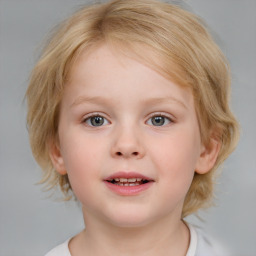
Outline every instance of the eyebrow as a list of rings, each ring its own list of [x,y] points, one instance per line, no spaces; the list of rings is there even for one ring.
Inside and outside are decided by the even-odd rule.
[[[107,98],[99,96],[90,97],[86,96],[79,96],[71,105],[71,107],[74,107],[81,104],[86,103],[106,104],[111,104],[112,100],[109,98]],[[142,102],[148,105],[163,103],[168,102],[173,102],[177,103],[183,107],[183,108],[188,109],[188,108],[184,102],[178,99],[171,96],[165,96],[167,97],[163,97],[155,98],[155,97],[144,100],[142,100]]]
[[[168,102],[173,102],[177,103],[183,107],[183,108],[188,109],[187,105],[182,101],[178,99],[171,96],[165,96],[167,97],[154,98],[150,98],[142,101],[146,104],[156,104]]]
[[[92,97],[84,96],[79,96],[78,98],[74,100],[74,101],[71,105],[71,107],[74,107],[81,104],[89,102],[87,103],[98,103],[103,104],[101,103],[106,104],[110,101],[108,99],[103,97],[97,96]]]

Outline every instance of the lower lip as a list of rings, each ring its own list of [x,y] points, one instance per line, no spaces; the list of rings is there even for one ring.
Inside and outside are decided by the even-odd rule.
[[[112,183],[105,181],[104,182],[109,189],[115,193],[124,196],[130,196],[137,195],[148,189],[153,185],[153,181],[147,182],[147,183],[135,186],[124,186],[116,185]]]

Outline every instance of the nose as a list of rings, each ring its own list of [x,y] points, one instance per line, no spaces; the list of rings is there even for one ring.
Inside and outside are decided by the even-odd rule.
[[[135,130],[137,129],[127,128],[123,128],[125,129],[120,129],[116,132],[115,133],[115,138],[111,149],[111,153],[112,157],[117,158],[126,158],[124,159],[132,158],[139,159],[144,157],[145,153],[145,149],[143,145],[142,144],[142,136],[140,136],[139,132]]]

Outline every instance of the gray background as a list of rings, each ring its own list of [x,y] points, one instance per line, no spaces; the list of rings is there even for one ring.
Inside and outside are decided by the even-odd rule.
[[[75,0],[0,0],[0,127],[0,256],[32,256],[42,255],[51,248],[78,232],[84,226],[79,206],[73,202],[66,203],[47,198],[49,194],[42,192],[40,186],[35,185],[42,175],[32,157],[29,146],[25,122],[26,109],[23,99],[27,85],[29,73],[38,56],[38,50],[50,29],[65,17],[69,15],[87,1]],[[217,207],[199,214],[205,219],[203,223],[192,217],[191,221],[200,225],[209,233],[233,250],[233,255],[242,256],[256,255],[256,157],[255,149],[256,141],[256,17],[256,0],[188,0],[187,2],[195,13],[203,17],[217,35],[217,41],[227,56],[231,64],[233,80],[232,108],[242,126],[242,132],[239,146],[226,163],[216,191],[217,201]]]

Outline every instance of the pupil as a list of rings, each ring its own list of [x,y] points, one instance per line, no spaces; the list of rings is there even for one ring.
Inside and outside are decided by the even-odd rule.
[[[102,125],[104,121],[102,117],[98,116],[94,117],[93,117],[91,121],[92,125],[95,126],[101,126]]]
[[[164,124],[164,118],[160,116],[156,116],[158,117],[154,117],[152,121],[153,125],[158,126],[160,126]]]

